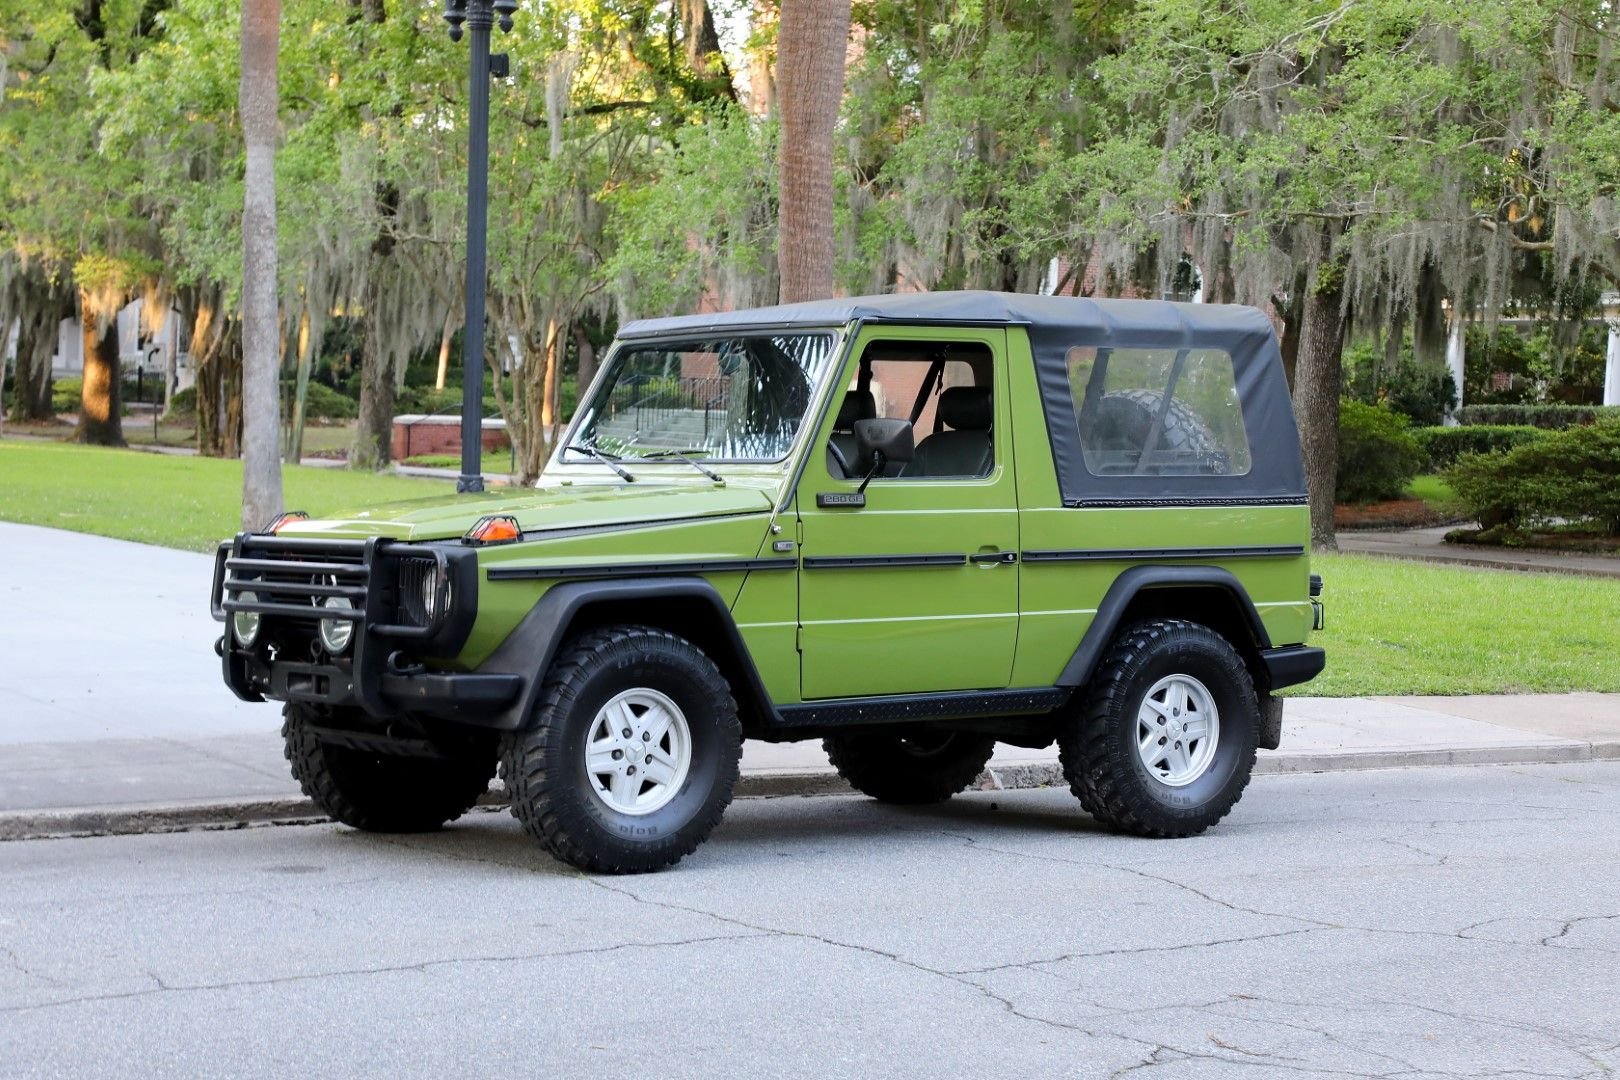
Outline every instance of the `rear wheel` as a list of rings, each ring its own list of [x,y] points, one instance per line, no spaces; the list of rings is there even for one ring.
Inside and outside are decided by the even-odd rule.
[[[1240,798],[1252,773],[1258,737],[1259,711],[1253,683],[1244,661],[1226,639],[1204,625],[1178,620],[1158,620],[1133,626],[1116,637],[1079,703],[1079,710],[1061,730],[1058,748],[1066,779],[1088,813],[1124,831],[1148,837],[1181,837],[1199,834],[1225,816]]]
[[[732,797],[741,759],[741,725],[728,682],[710,658],[692,643],[667,631],[643,626],[613,626],[588,633],[568,645],[548,673],[530,727],[510,742],[504,770],[514,816],[557,857],[584,870],[609,873],[646,872],[671,865],[692,852],[712,831]]]
[[[881,801],[900,804],[923,804],[940,802],[969,787],[982,772],[994,749],[993,738],[954,732],[921,732],[904,736],[885,733],[854,733],[826,738],[823,746],[840,776],[862,793]]]
[[[352,827],[372,832],[405,833],[432,831],[466,813],[486,790],[495,770],[496,754],[493,745],[485,751],[471,750],[450,759],[408,757],[363,751],[323,742],[318,734],[323,718],[308,706],[289,704],[284,708],[285,755],[303,791],[324,814]]]

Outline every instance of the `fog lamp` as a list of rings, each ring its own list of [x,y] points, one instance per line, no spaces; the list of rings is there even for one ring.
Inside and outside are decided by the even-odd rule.
[[[239,645],[244,648],[250,648],[256,640],[261,627],[261,617],[258,613],[238,612],[232,616],[232,631]],[[257,596],[252,593],[240,593],[237,600],[250,603],[257,602]]]
[[[319,625],[319,634],[322,644],[328,652],[335,655],[343,653],[349,646],[352,640],[355,624],[347,619],[322,619]],[[347,597],[326,597],[322,604],[322,608],[353,610],[353,604]]]

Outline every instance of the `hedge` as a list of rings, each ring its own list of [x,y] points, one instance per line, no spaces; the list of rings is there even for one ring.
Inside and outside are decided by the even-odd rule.
[[[1456,418],[1461,425],[1526,425],[1548,430],[1559,430],[1578,425],[1590,425],[1605,416],[1620,417],[1620,406],[1543,404],[1539,405],[1477,405],[1465,406],[1457,411]]]
[[[1425,461],[1424,451],[1411,431],[1407,417],[1384,407],[1344,399],[1340,404],[1339,453],[1336,480],[1336,501],[1342,503],[1366,503],[1400,498]]]
[[[1465,456],[1444,475],[1463,505],[1486,529],[1501,525],[1533,525],[1557,519],[1568,521],[1596,521],[1612,536],[1620,533],[1620,417],[1606,418],[1594,424],[1552,432],[1504,453]]]
[[[1506,451],[1541,437],[1545,430],[1527,425],[1496,425],[1477,424],[1448,427],[1440,426],[1415,428],[1412,433],[1428,459],[1427,471],[1440,472],[1454,465],[1462,455],[1472,453],[1484,454]]]

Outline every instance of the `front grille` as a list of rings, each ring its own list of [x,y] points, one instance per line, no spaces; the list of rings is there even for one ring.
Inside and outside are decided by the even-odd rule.
[[[358,622],[364,619],[370,576],[364,541],[319,541],[247,536],[223,551],[216,592],[219,615],[241,612],[312,622],[322,619],[339,619]],[[347,598],[351,607],[321,607],[329,597]]]

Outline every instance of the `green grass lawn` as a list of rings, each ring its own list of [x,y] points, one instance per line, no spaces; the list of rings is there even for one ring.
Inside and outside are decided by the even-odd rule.
[[[0,520],[41,525],[196,551],[208,551],[240,527],[241,463],[237,461],[98,448],[40,441],[0,440]],[[310,467],[283,467],[286,506],[315,514],[452,492],[454,482]]]
[[[1296,692],[1315,695],[1507,693],[1582,690],[1620,692],[1620,581],[1455,567],[1349,555],[1315,557],[1312,565],[1325,577],[1328,630],[1313,639],[1328,650],[1325,675]],[[241,464],[231,461],[90,448],[49,441],[0,441],[0,518],[206,552],[238,527]],[[452,482],[289,466],[284,471],[288,505],[316,514],[451,491]]]
[[[1312,639],[1327,650],[1327,670],[1316,680],[1293,692],[1300,695],[1465,694],[1620,690],[1620,580],[1455,567],[1364,556],[1314,556],[1312,568],[1323,576],[1328,629]]]
[[[404,464],[422,467],[450,469],[460,469],[460,454],[428,454],[413,456],[405,460]],[[513,458],[509,449],[493,453],[482,454],[480,469],[482,473],[499,475],[511,473],[513,465]]]
[[[1444,508],[1455,501],[1455,494],[1447,483],[1438,475],[1421,475],[1414,478],[1408,487],[1408,495],[1437,508]]]

